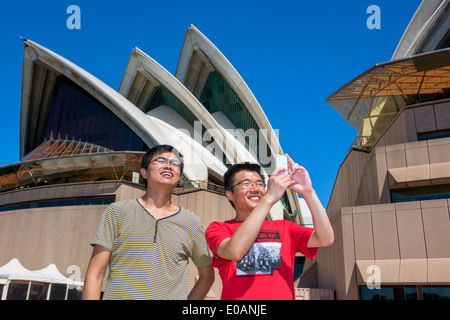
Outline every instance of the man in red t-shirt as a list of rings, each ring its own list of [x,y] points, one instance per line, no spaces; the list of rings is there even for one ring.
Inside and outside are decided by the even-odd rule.
[[[287,155],[288,161],[288,173],[277,174],[284,169],[276,169],[269,179],[267,191],[261,171],[261,167],[257,164],[237,164],[229,168],[224,176],[224,185],[228,199],[236,211],[235,219],[223,222],[214,222],[209,225],[205,233],[208,244],[213,254],[213,266],[218,268],[222,281],[223,286],[221,299],[225,300],[244,299],[248,300],[271,299],[295,299],[293,280],[294,260],[297,251],[312,259],[316,256],[317,248],[331,245],[334,240],[334,234],[326,212],[316,194],[313,188],[308,172],[302,167],[297,164]],[[280,200],[288,187],[303,197],[310,209],[313,219],[314,228],[307,228],[286,220],[269,221],[266,218],[273,205]]]

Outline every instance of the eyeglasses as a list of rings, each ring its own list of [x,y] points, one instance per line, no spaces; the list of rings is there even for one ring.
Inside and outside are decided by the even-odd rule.
[[[265,187],[265,183],[262,181],[255,181],[243,180],[236,184],[231,187],[231,190],[235,187],[239,185],[240,185],[242,189],[249,189],[254,186],[255,184],[258,189],[264,189]]]
[[[181,168],[181,164],[179,160],[175,159],[169,159],[165,157],[159,157],[149,162],[151,163],[155,163],[160,166],[163,166],[168,164],[169,163],[172,167],[176,167]]]

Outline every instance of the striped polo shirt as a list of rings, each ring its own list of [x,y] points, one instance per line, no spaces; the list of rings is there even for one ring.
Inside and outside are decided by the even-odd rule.
[[[211,261],[208,248],[205,240],[203,226],[195,214],[183,208],[173,215],[157,220],[148,212],[144,208],[136,199],[114,202],[105,210],[91,245],[100,245],[111,251],[111,255],[109,263],[109,272],[103,299],[159,299],[187,299],[188,267],[188,257],[192,260],[197,267],[202,267],[210,265]]]

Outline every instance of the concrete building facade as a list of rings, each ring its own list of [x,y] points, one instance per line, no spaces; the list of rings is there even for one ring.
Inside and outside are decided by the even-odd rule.
[[[450,1],[423,1],[399,43],[392,60],[375,66],[355,78],[327,98],[330,105],[358,131],[358,135],[339,169],[327,209],[336,237],[332,247],[320,249],[316,261],[308,261],[298,287],[333,288],[337,299],[365,300],[450,299],[450,291],[450,153],[450,25]]]

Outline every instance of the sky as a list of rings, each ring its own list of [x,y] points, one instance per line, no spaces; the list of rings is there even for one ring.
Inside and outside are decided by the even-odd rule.
[[[2,125],[0,133],[0,167],[19,161],[19,137],[23,50],[23,42],[20,37],[32,40],[69,60],[95,76],[115,90],[118,88],[132,49],[137,46],[174,75],[187,29],[191,24],[198,28],[226,57],[245,81],[263,109],[273,128],[279,132],[279,138],[283,151],[308,170],[315,189],[324,206],[328,203],[339,167],[356,137],[357,133],[324,99],[375,64],[389,61],[421,0],[324,0],[320,1],[292,0],[243,0],[213,1],[193,0],[189,1],[169,0],[163,1],[145,0],[111,1],[63,0],[18,1],[4,2],[0,5],[0,69],[2,74],[0,82]],[[79,29],[67,27],[67,21],[72,22],[73,12],[67,10],[70,5],[79,6]],[[379,7],[379,20],[372,20],[374,12],[367,9],[372,5]],[[368,22],[378,23],[379,28],[369,29]]]

